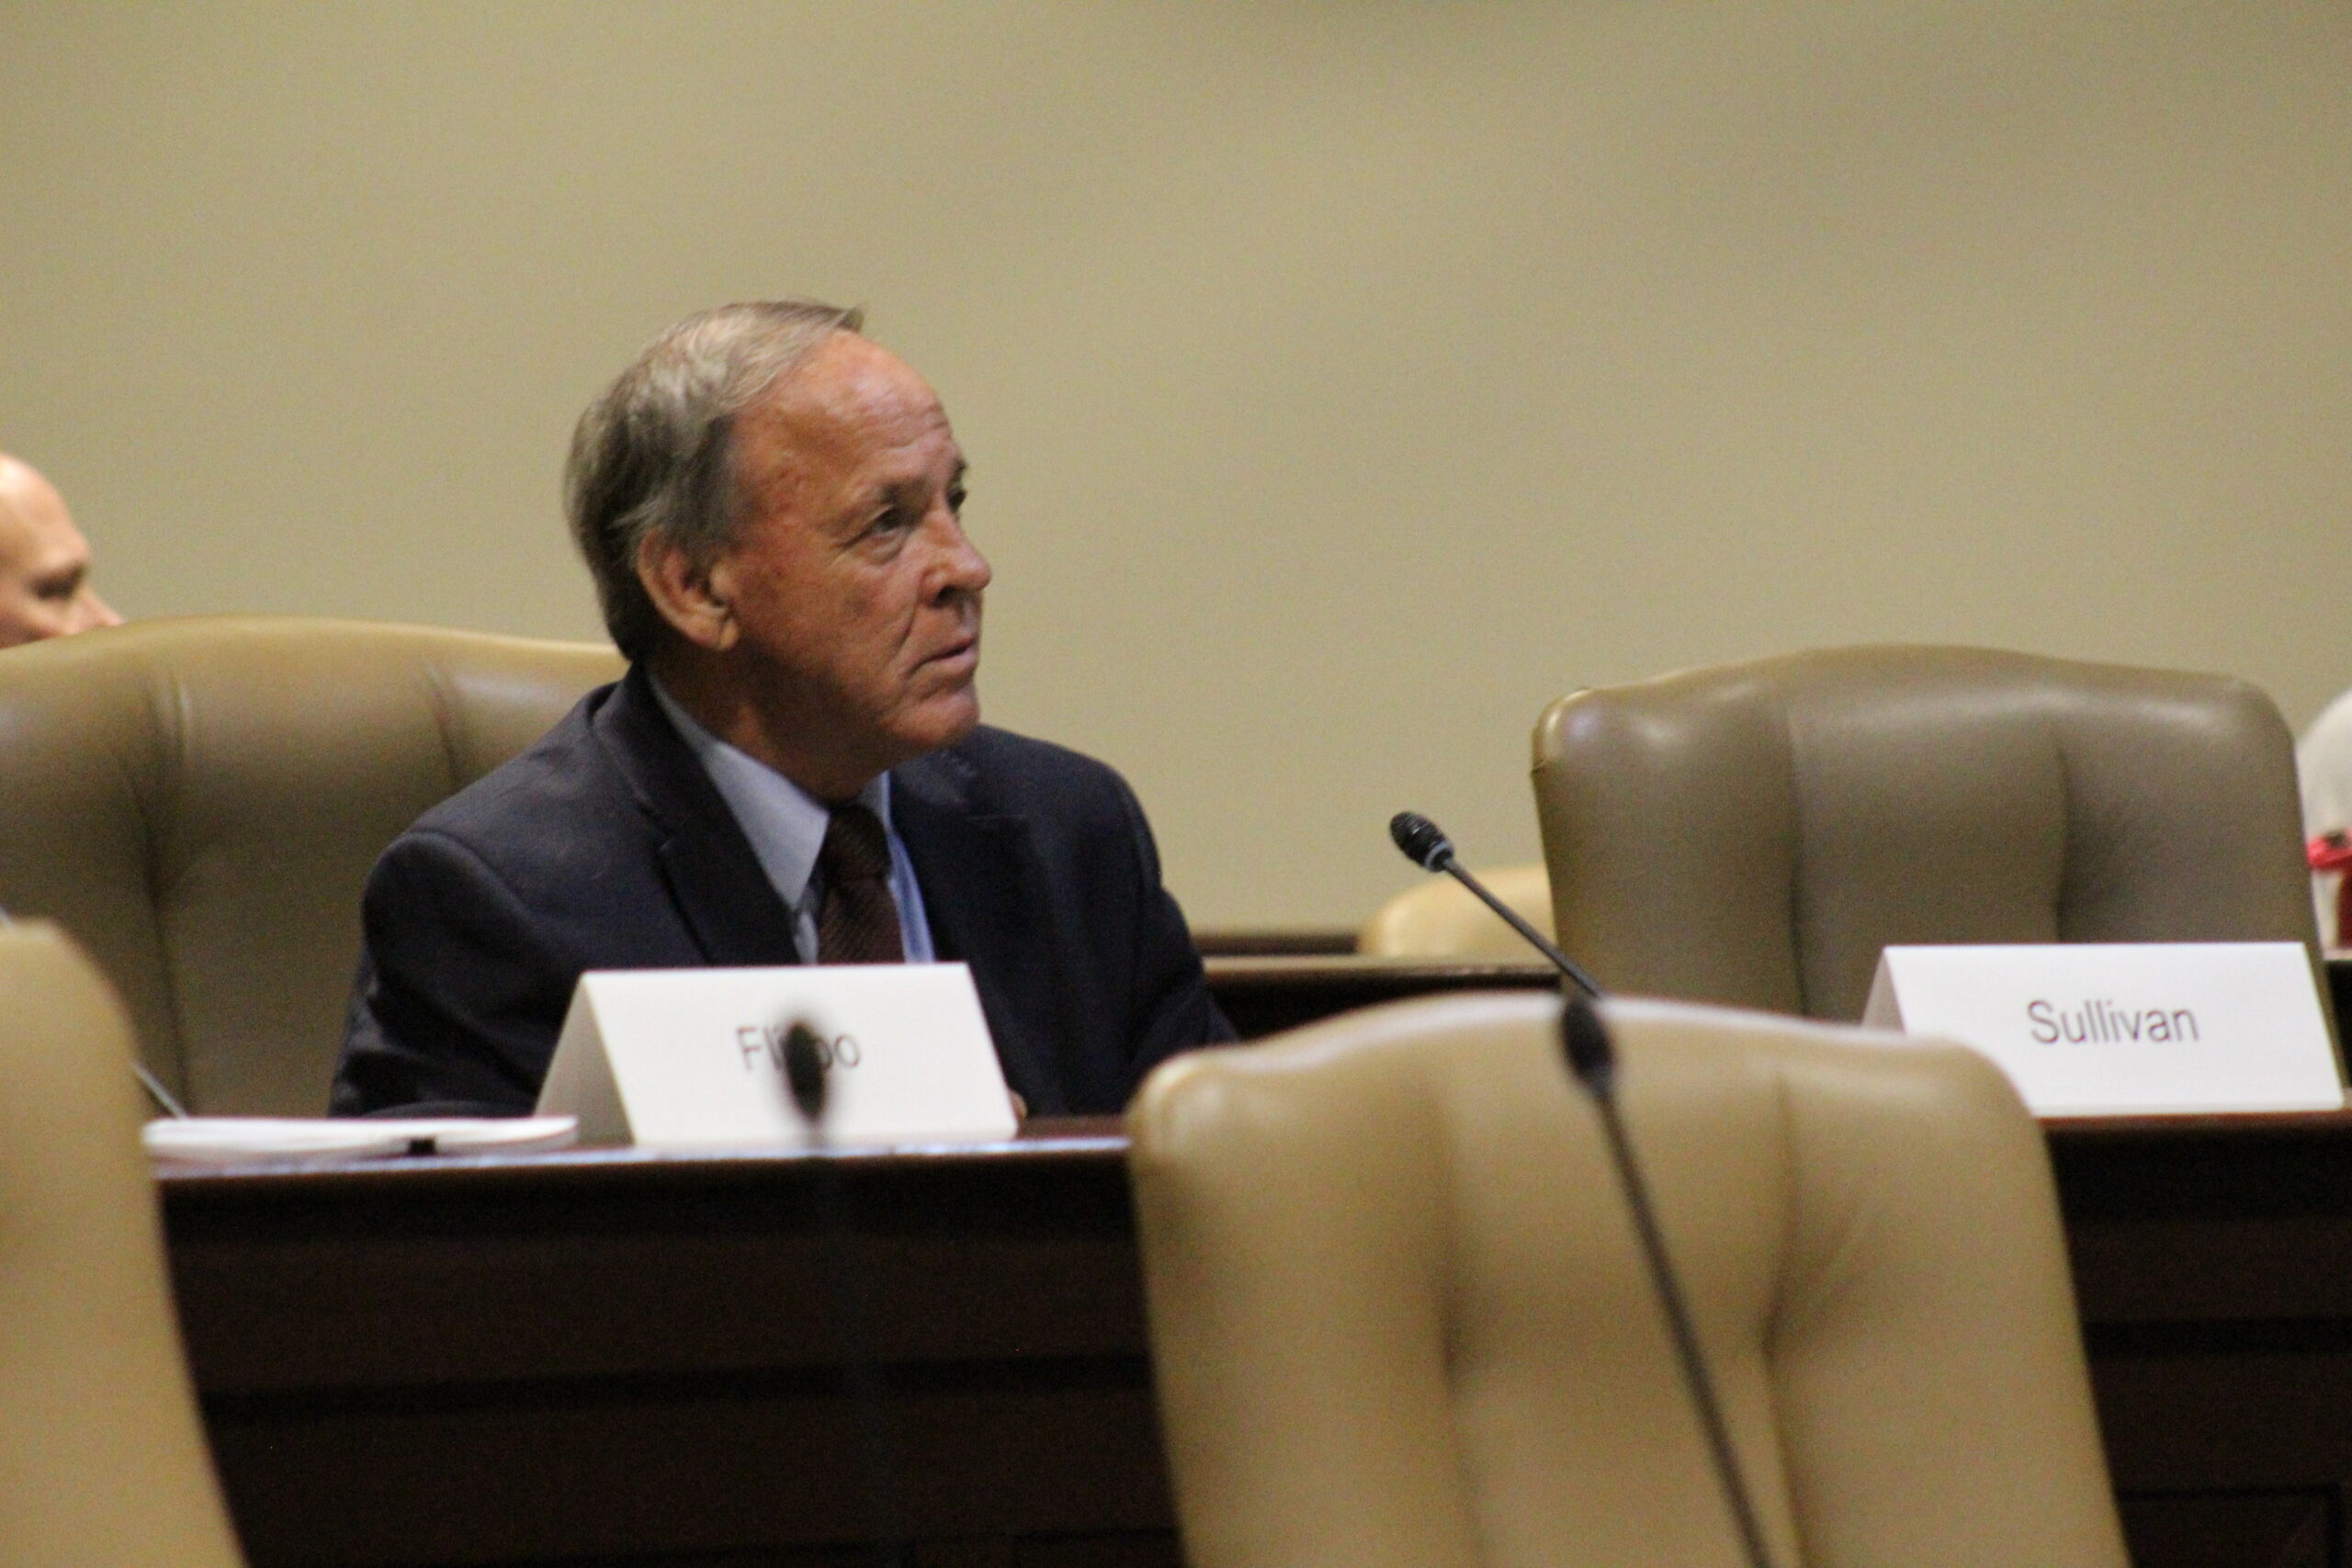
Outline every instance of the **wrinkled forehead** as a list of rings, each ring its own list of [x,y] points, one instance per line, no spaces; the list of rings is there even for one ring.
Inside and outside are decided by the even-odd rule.
[[[779,381],[745,416],[763,454],[797,467],[864,468],[878,464],[925,462],[954,442],[946,413],[934,389],[903,360],[871,341],[846,332],[835,333]]]

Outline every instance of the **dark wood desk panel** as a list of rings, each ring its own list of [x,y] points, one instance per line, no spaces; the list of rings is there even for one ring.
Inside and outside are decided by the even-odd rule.
[[[1347,955],[1211,956],[1204,961],[1209,987],[1241,1039],[1251,1040],[1358,1008],[1429,994],[1488,989],[1558,989],[1559,974],[1542,961],[1408,960]]]
[[[1195,929],[1193,934],[1197,950],[1206,958],[1242,956],[1332,956],[1356,953],[1358,934],[1352,928],[1268,928]]]
[[[410,1161],[356,1170],[169,1175],[164,1199],[187,1341],[225,1483],[257,1564],[817,1562],[869,1524],[866,1451],[846,1383],[845,1314],[877,1371],[910,1527],[933,1562],[1080,1565],[1174,1562],[1120,1139],[1114,1122],[1060,1123],[990,1148],[885,1156],[685,1158],[628,1153]],[[2110,1462],[2143,1568],[2342,1562],[2352,1465],[2352,1115],[2052,1122],[2050,1134]],[[826,1228],[822,1182],[836,1178],[849,1235]],[[827,1292],[844,1274],[861,1282],[847,1315]]]
[[[1434,991],[1487,988],[1552,988],[1559,984],[1556,973],[1541,961],[1421,960],[1367,957],[1320,950],[1331,944],[1328,933],[1300,932],[1288,937],[1269,933],[1227,935],[1222,947],[1205,959],[1209,985],[1243,1039],[1250,1039],[1354,1008]],[[2330,957],[2324,966],[2340,1043],[2352,1038],[2352,958]]]
[[[353,1170],[167,1176],[164,1198],[186,1336],[225,1485],[255,1564],[703,1561],[708,1554],[810,1547],[858,1538],[871,1522],[865,1446],[843,1367],[876,1366],[911,1533],[942,1546],[1111,1554],[1105,1561],[1168,1562],[1170,1509],[1153,1417],[1122,1150],[1114,1125],[1077,1123],[1012,1145],[930,1155],[684,1159],[627,1153],[411,1162]],[[829,1227],[825,1182],[835,1179],[846,1232]]]
[[[2051,1122],[2051,1145],[2110,1467],[2142,1564],[2338,1564],[2347,1560],[2346,1487],[2352,1487],[2352,1115],[2332,1113]]]

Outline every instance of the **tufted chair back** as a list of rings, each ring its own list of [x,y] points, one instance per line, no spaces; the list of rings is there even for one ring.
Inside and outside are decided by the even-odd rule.
[[[1193,1052],[1157,1069],[1128,1112],[1158,1392],[1187,1559],[1193,1568],[1527,1568],[1570,1562],[1594,1568],[1735,1568],[1740,1554],[1595,1115],[1561,1061],[1555,997],[1491,992],[1401,1003],[1344,1016],[1250,1046]],[[2042,1134],[1998,1071],[1974,1054],[1770,1016],[1661,1002],[1617,1001],[1603,1008],[1619,1046],[1623,1102],[1775,1562],[1786,1568],[2031,1563],[2041,1568],[2123,1568],[2125,1558],[2092,1403]]]
[[[2243,681],[1959,648],[1865,647],[1802,653],[1577,693],[1551,705],[1534,731],[1534,785],[1559,942],[1610,987],[1842,1020],[1860,1018],[1883,946],[1972,942],[2299,941],[2316,951],[2290,734],[2269,698]]]
[[[55,920],[89,952],[127,1002],[149,1065],[195,1111],[225,1114],[323,1114],[357,952],[359,891],[380,850],[424,809],[505,761],[547,730],[587,690],[622,670],[612,649],[372,623],[235,616],[151,621],[0,651],[0,910]]]

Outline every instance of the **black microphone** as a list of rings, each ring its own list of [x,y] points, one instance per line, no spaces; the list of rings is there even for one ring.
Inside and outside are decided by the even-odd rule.
[[[874,1321],[865,1275],[856,1266],[842,1169],[825,1135],[830,1086],[824,1041],[807,1021],[793,1021],[785,1033],[783,1076],[789,1100],[808,1131],[810,1148],[820,1162],[815,1177],[820,1234],[828,1254],[823,1294],[832,1338],[841,1357],[843,1391],[852,1405],[857,1430],[859,1464],[875,1568],[907,1568],[911,1562],[910,1535],[901,1500],[899,1455],[884,1399],[881,1374],[865,1325]]]
[[[1618,1109],[1615,1093],[1617,1058],[1606,1027],[1586,997],[1569,992],[1559,1021],[1564,1053],[1570,1069],[1590,1096],[1601,1120],[1622,1190],[1632,1214],[1656,1292],[1663,1306],[1689,1393],[1701,1419],[1721,1489],[1736,1527],[1749,1568],[1770,1568],[1770,1562],[1698,1342],[1696,1333]]]
[[[1602,993],[1596,981],[1557,946],[1489,891],[1457,862],[1453,845],[1432,821],[1417,812],[1406,811],[1392,818],[1390,833],[1400,852],[1425,870],[1448,874],[1472,892],[1551,962],[1588,997],[1598,998]]]
[[[784,1055],[784,1078],[793,1106],[809,1130],[812,1145],[821,1147],[824,1142],[824,1119],[828,1105],[829,1084],[820,1035],[804,1021],[795,1021],[786,1029]]]

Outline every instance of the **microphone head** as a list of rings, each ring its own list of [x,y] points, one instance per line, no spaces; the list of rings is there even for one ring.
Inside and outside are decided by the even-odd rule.
[[[1559,1021],[1563,1047],[1569,1066],[1579,1081],[1597,1096],[1606,1096],[1611,1089],[1616,1061],[1612,1041],[1590,1001],[1579,991],[1569,991]]]
[[[1453,848],[1443,833],[1427,818],[1416,812],[1408,811],[1396,814],[1390,824],[1391,836],[1399,850],[1410,860],[1426,870],[1440,871],[1453,858]]]
[[[826,1107],[829,1087],[820,1039],[814,1029],[804,1021],[796,1021],[788,1027],[784,1050],[784,1074],[794,1106],[811,1129],[821,1125]]]

